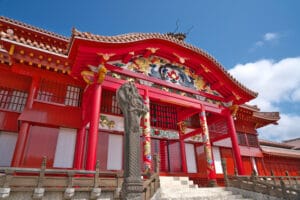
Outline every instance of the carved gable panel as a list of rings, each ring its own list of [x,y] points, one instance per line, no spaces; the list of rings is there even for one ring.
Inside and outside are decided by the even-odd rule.
[[[177,63],[173,63],[166,59],[156,56],[152,56],[145,58],[141,56],[135,56],[127,63],[123,63],[121,60],[108,62],[109,64],[126,69],[139,73],[142,73],[148,76],[160,79],[170,83],[176,84],[185,87],[204,92],[218,96],[222,96],[216,90],[212,90],[209,83],[204,80],[202,76],[195,74],[194,70],[193,70],[186,66]]]

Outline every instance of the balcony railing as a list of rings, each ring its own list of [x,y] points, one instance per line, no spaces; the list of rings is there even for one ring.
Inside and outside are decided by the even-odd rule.
[[[227,187],[233,187],[254,192],[268,195],[273,196],[284,199],[292,200],[296,200],[300,199],[300,176],[290,176],[286,170],[286,176],[274,176],[271,170],[271,176],[258,176],[254,170],[251,176],[245,176],[237,175],[237,173],[233,176],[228,176],[226,168],[226,161],[222,159],[222,164],[224,172],[224,180]]]
[[[121,189],[123,181],[123,172],[109,172],[111,171],[101,172],[99,169],[99,162],[97,162],[96,169],[95,171],[81,170],[48,169],[46,168],[46,159],[44,159],[41,165],[41,168],[30,168],[0,167],[0,200],[8,197],[15,192],[23,192],[25,193],[32,192],[32,199],[41,199],[45,196],[45,192],[57,192],[62,193],[63,199],[72,199],[76,193],[84,192],[89,194],[89,199],[96,199],[101,196],[101,192],[110,192],[114,199],[119,199],[119,193]],[[143,199],[146,200],[150,199],[160,187],[159,182],[159,173],[155,169],[155,173],[149,174],[142,174],[144,178],[143,183],[144,190]],[[158,159],[156,159],[156,165],[158,167]]]

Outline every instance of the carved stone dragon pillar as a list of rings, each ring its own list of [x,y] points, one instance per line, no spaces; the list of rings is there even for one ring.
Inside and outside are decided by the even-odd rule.
[[[145,115],[148,110],[144,103],[142,98],[139,94],[137,88],[133,82],[127,82],[122,85],[117,91],[117,101],[123,113],[124,117],[125,130],[124,141],[124,180],[121,191],[121,199],[132,200],[138,200],[142,199],[143,187],[141,177],[140,154],[141,151],[140,146],[140,125],[141,117]]]

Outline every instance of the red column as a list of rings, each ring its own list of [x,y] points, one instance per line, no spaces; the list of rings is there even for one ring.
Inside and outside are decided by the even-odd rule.
[[[74,158],[74,165],[73,165],[75,169],[81,169],[83,168],[83,164],[84,150],[86,134],[86,129],[84,125],[82,128],[78,129],[77,134],[76,142],[76,146]]]
[[[228,112],[227,117],[228,125],[228,129],[230,136],[232,144],[232,146],[236,163],[239,176],[240,175],[245,175],[245,173],[244,169],[240,152],[240,148],[239,148],[237,136],[233,119],[230,113],[231,112]]]
[[[149,90],[145,89],[144,99],[145,103],[145,105],[148,109],[148,111],[144,117],[143,118],[143,134],[144,138],[143,143],[143,158],[144,172],[150,172],[151,168],[151,163],[152,159],[151,154],[151,137],[150,114],[150,102],[149,98],[148,91]]]
[[[24,156],[24,152],[26,145],[26,141],[28,136],[29,124],[28,122],[22,122],[20,128],[18,135],[18,138],[15,147],[14,155],[13,156],[11,166],[14,167],[18,167],[22,165],[22,161]],[[32,80],[25,107],[25,109],[31,109],[33,104],[34,100],[38,87],[39,83],[39,79],[35,77],[33,77]]]
[[[186,122],[182,121],[178,123],[179,133],[180,150],[181,155],[182,167],[182,171],[186,173],[187,173],[187,165],[186,156],[185,143],[183,137],[182,139],[182,135],[186,134],[185,133],[185,128],[186,130],[185,123]]]
[[[86,169],[89,170],[95,170],[96,158],[96,154],[98,139],[99,116],[100,115],[101,95],[102,89],[100,84],[92,84],[94,85],[90,85],[95,88],[93,88],[93,92],[92,105],[89,105],[92,107],[90,124],[89,129],[87,150],[86,163]]]
[[[183,172],[187,173],[187,165],[186,156],[185,145],[184,140],[180,138],[180,148],[181,152],[182,164],[182,168]]]
[[[206,114],[203,104],[202,106],[200,115],[200,119],[202,130],[203,137],[205,156],[206,154],[207,165],[208,181],[210,186],[215,186],[216,184],[216,175],[214,162],[212,153],[212,149],[210,141],[209,133],[208,128],[206,116]]]

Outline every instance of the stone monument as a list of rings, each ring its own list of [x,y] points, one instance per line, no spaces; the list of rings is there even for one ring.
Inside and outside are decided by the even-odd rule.
[[[141,178],[140,153],[141,149],[140,148],[140,125],[141,117],[145,115],[148,111],[147,107],[145,106],[142,98],[139,94],[137,88],[133,82],[127,82],[122,85],[117,91],[117,101],[123,113],[125,126],[124,143],[124,180],[121,191],[120,195],[121,199],[132,200],[138,200],[142,199],[143,188],[143,184]]]

